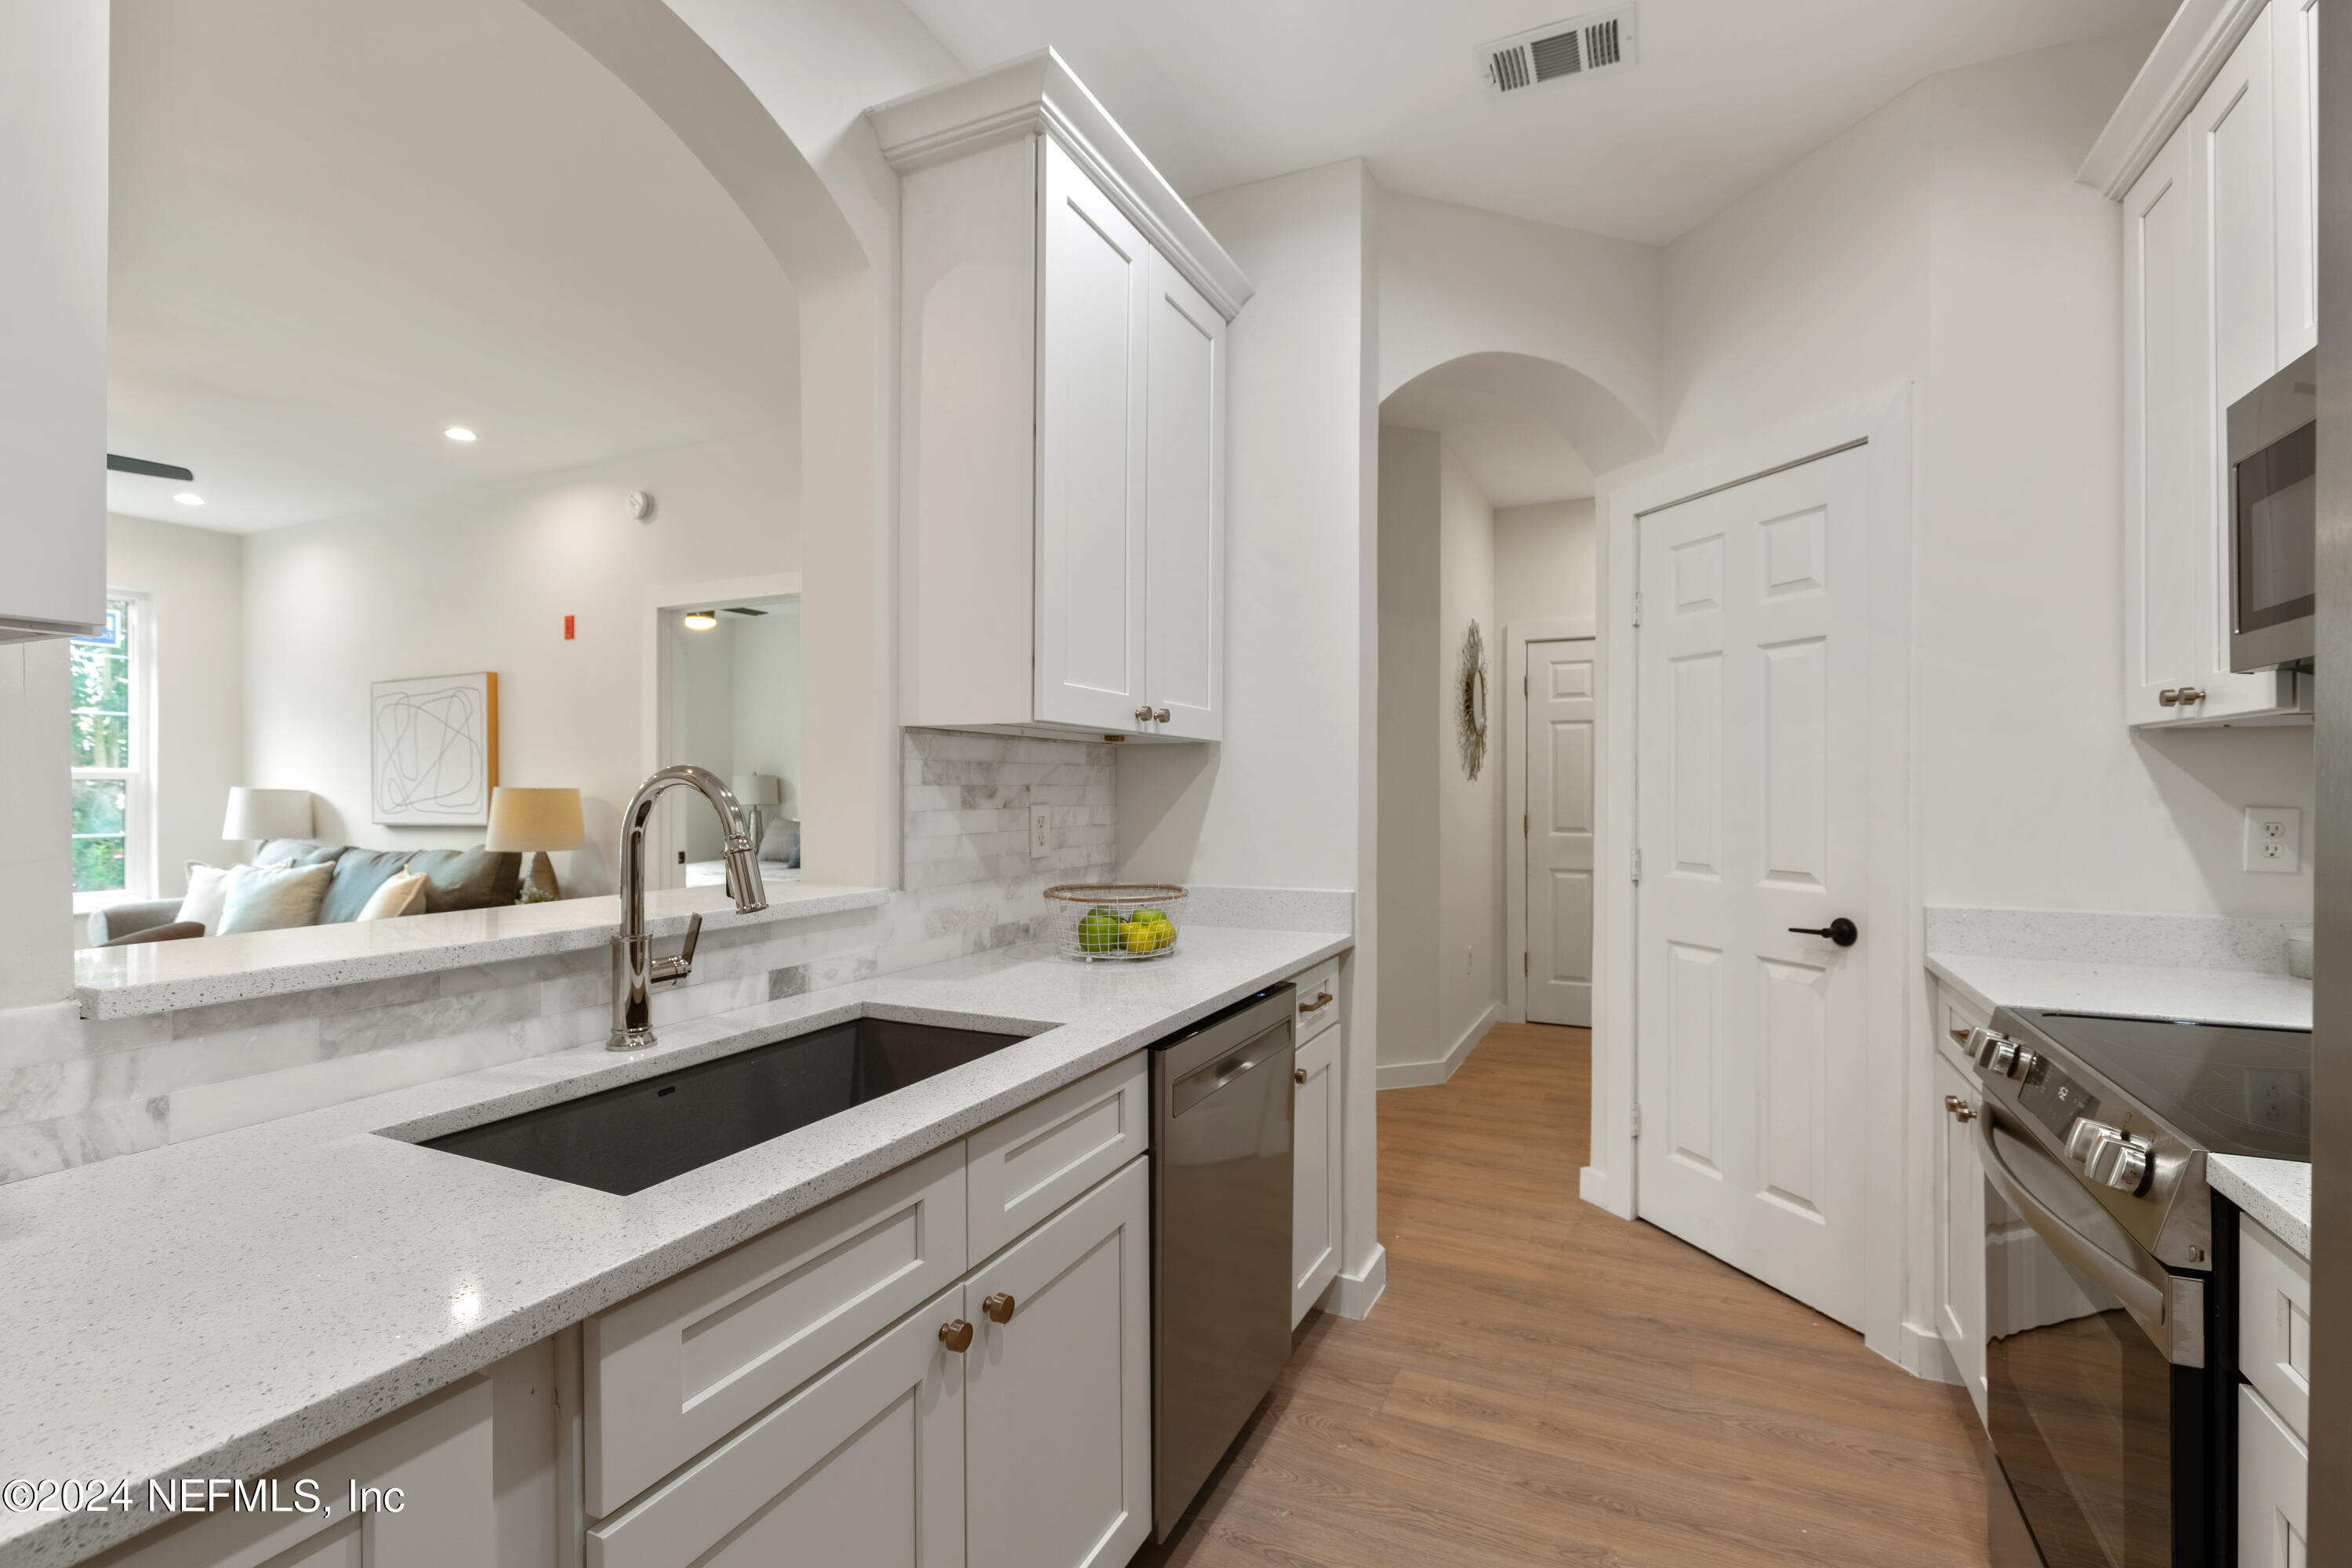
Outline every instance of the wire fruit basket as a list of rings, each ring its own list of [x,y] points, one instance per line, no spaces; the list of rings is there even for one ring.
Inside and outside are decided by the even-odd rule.
[[[1060,955],[1087,962],[1133,962],[1165,957],[1176,950],[1187,894],[1181,885],[1148,884],[1064,884],[1047,888],[1045,892],[1055,916],[1055,943]]]

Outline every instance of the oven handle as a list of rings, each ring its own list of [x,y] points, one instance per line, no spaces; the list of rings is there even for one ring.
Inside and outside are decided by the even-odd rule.
[[[2072,1173],[2022,1140],[1998,1129],[1991,1115],[1979,1119],[1981,1163],[1986,1177],[2050,1248],[2114,1295],[2173,1364],[2203,1365],[2202,1324],[2173,1323],[2171,1275],[2151,1258],[2143,1258],[2119,1224],[2083,1191]],[[2042,1195],[2019,1168],[2030,1172],[2045,1165],[2063,1188],[2048,1199]],[[2093,1227],[2114,1229],[2124,1254],[2084,1233]]]

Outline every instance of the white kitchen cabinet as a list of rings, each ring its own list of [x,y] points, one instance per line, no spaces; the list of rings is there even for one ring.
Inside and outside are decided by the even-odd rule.
[[[674,1568],[688,1562],[719,1568],[793,1563],[859,1564],[861,1568],[962,1568],[966,1361],[942,1342],[941,1327],[964,1321],[964,1287],[958,1283],[800,1392],[679,1471],[630,1508],[588,1531],[586,1568]]]
[[[2243,1375],[2298,1436],[2307,1436],[2310,1395],[2311,1277],[2309,1263],[2258,1223],[2240,1215],[2239,1366]]]
[[[105,618],[105,488],[108,214],[108,33],[105,10],[76,0],[12,0],[0,10],[0,59],[7,60],[9,89],[0,99],[0,210],[6,213],[12,243],[0,247],[0,342],[7,346],[0,389],[0,468],[10,479],[10,503],[0,514],[0,643],[91,631]]]
[[[1937,1110],[1935,1166],[1937,1228],[1936,1259],[1937,1329],[1982,1421],[1987,1415],[1986,1321],[1986,1228],[1985,1189],[1973,1122],[1980,1098],[1978,1085],[1940,1051],[1934,1056],[1932,1079]]]
[[[219,1510],[185,1516],[94,1560],[94,1568],[491,1568],[497,1560],[498,1533],[493,1492],[492,1383],[477,1375],[425,1398],[266,1478],[278,1511],[236,1510],[222,1499]],[[303,1480],[315,1483],[316,1511],[299,1512]],[[366,1504],[354,1510],[355,1494]]]
[[[2307,1568],[2307,1447],[2250,1384],[2238,1385],[2238,1563],[2241,1568]]]
[[[2269,9],[2275,156],[2277,347],[2274,358],[2282,368],[2316,347],[2317,341],[2316,106],[2318,0],[2273,0]]]
[[[1336,1026],[1319,1028],[1296,1048],[1293,1212],[1294,1328],[1314,1307],[1339,1271],[1340,1234],[1343,1028]]]
[[[2308,721],[2308,687],[2293,673],[2231,671],[2225,426],[2227,406],[2293,359],[2316,328],[2311,273],[2310,118],[2305,106],[2310,23],[2294,0],[2272,0],[2223,61],[2190,110],[2122,196],[2125,226],[2125,601],[2126,719],[2133,725]],[[2282,92],[2280,56],[2296,82]]]
[[[1150,740],[1222,738],[1225,331],[1251,290],[1231,258],[1051,51],[868,111],[886,156],[901,174],[903,707],[908,724]]]
[[[1066,1086],[976,1132],[967,1141],[970,1256],[974,1262],[987,1258],[1150,1147],[1149,1063],[1139,1052]]]
[[[967,1313],[977,1332],[966,1359],[966,1568],[1121,1568],[1145,1539],[1151,1517],[1150,1456],[1150,1178],[1148,1163],[1138,1159],[971,1275],[966,1286]]]

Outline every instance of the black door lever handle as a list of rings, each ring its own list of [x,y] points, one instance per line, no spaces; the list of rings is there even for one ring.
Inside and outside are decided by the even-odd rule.
[[[1853,946],[1858,939],[1858,928],[1852,919],[1838,917],[1824,928],[1788,928],[1792,934],[1814,935],[1827,938],[1842,948]]]

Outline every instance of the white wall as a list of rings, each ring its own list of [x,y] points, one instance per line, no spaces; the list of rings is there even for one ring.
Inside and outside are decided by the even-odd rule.
[[[1592,616],[1597,609],[1595,509],[1591,498],[1533,505],[1496,509],[1494,515],[1495,555],[1495,641],[1500,648],[1501,629],[1524,621]]]
[[[1382,1066],[1435,1061],[1444,1054],[1440,1003],[1440,770],[1433,752],[1436,716],[1444,710],[1441,650],[1440,547],[1443,472],[1451,457],[1434,432],[1384,426],[1379,431],[1379,813],[1377,830],[1381,911],[1379,1045]]]
[[[2239,870],[2243,805],[2312,805],[2315,765],[2308,730],[2132,733],[2122,722],[2120,210],[2073,179],[2075,167],[2146,54],[2150,39],[2136,34],[2018,57],[1933,78],[1667,249],[1665,295],[1666,458],[1694,458],[1790,417],[1909,382],[1916,387],[1915,639],[1920,887],[1926,903],[2289,917],[2309,915],[2312,880]],[[1951,767],[1953,757],[2002,758],[2004,767]],[[1604,490],[1652,465],[1603,477]]]
[[[220,838],[228,790],[244,780],[246,671],[243,654],[243,539],[236,534],[110,513],[107,519],[109,586],[150,595],[156,673],[155,880],[149,897],[162,898],[184,894],[186,862],[229,863],[244,859],[251,847]]]
[[[1422,715],[1425,753],[1437,773],[1439,1047],[1446,1060],[1457,1062],[1490,1026],[1502,1002],[1503,887],[1502,794],[1504,781],[1501,714],[1503,644],[1495,624],[1496,557],[1493,511],[1459,458],[1441,444],[1435,683],[1442,700]],[[1488,675],[1490,744],[1476,779],[1467,777],[1460,761],[1455,718],[1463,647],[1471,622],[1479,624]]]
[[[583,848],[555,858],[559,880],[569,893],[611,891],[619,812],[646,771],[643,722],[647,637],[657,586],[791,571],[799,564],[795,469],[790,433],[767,433],[497,487],[408,512],[319,523],[247,536],[247,784],[314,791],[319,837],[363,845],[424,847],[479,844],[481,828],[396,828],[373,826],[369,797],[368,687],[381,679],[485,669],[500,674],[500,782],[581,789],[588,836]],[[654,491],[657,505],[650,524],[631,520],[624,498],[637,488]],[[576,638],[563,639],[564,616],[575,616]]]

